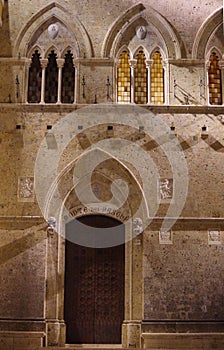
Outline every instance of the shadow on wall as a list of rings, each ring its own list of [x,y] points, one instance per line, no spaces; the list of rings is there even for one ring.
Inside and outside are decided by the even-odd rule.
[[[9,65],[8,59],[0,62],[0,102],[8,103],[14,102],[15,98],[15,91],[11,89],[14,85],[13,67]],[[12,57],[12,45],[10,36],[9,15],[9,9],[8,2],[5,2],[4,5],[2,17],[2,26],[0,29],[0,58],[8,58]]]

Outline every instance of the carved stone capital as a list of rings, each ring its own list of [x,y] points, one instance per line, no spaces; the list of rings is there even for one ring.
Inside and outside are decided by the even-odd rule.
[[[42,69],[47,67],[48,61],[48,59],[40,59],[41,69],[42,67]]]
[[[63,68],[64,62],[66,60],[62,59],[56,59],[58,68]]]
[[[137,64],[137,59],[130,59],[129,62],[129,64],[131,68],[135,68]]]
[[[145,61],[146,65],[147,68],[151,68],[152,64],[153,64],[153,60],[151,59]]]

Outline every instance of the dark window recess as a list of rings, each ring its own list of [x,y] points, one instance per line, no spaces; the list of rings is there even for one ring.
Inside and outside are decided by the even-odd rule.
[[[46,68],[46,72],[45,89],[45,102],[48,103],[55,103],[57,102],[58,92],[58,70],[56,58],[56,53],[52,50],[48,57],[48,64]]]
[[[28,88],[28,102],[31,103],[40,103],[41,97],[41,88],[42,70],[40,60],[40,54],[37,49],[32,56],[32,61],[29,69]]]
[[[62,103],[72,103],[74,102],[74,98],[75,78],[75,70],[73,62],[73,56],[71,52],[72,51],[68,51],[65,56],[65,60],[64,65],[62,69],[62,92],[61,99]]]

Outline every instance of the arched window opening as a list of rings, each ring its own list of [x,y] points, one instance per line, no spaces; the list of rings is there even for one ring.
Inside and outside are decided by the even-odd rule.
[[[134,87],[134,100],[136,104],[146,104],[147,102],[147,71],[144,52],[141,49],[136,56],[137,60],[137,65],[136,63],[134,82],[135,80]]]
[[[40,54],[37,49],[32,56],[32,61],[29,69],[28,88],[28,102],[31,103],[39,103],[41,99],[41,88],[42,70],[40,60]]]
[[[129,59],[129,55],[127,51],[123,51],[120,56],[119,65],[117,71],[117,90],[118,102],[129,103],[130,103],[131,91],[131,85],[130,70]]]
[[[62,92],[61,97],[62,103],[72,103],[74,102],[74,98],[75,78],[75,69],[73,61],[73,56],[70,50],[66,53],[65,58],[65,60],[64,65],[62,69]]]
[[[45,102],[48,103],[55,103],[57,102],[58,90],[58,68],[56,58],[57,57],[56,53],[52,50],[48,57],[48,64],[46,68],[46,72],[45,89]]]
[[[156,51],[153,55],[152,60],[153,58],[153,61],[151,69],[151,76],[150,89],[151,103],[154,104],[163,104],[164,102],[164,70],[163,68],[161,55],[159,51]]]
[[[209,95],[209,103],[212,105],[220,105],[222,104],[222,100],[221,81],[221,71],[219,68],[219,59],[215,52],[213,52],[210,57],[210,65],[208,71],[208,75]]]

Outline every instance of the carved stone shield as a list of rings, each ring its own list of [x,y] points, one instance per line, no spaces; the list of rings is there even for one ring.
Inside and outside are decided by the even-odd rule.
[[[146,37],[147,31],[145,26],[141,26],[137,28],[136,34],[138,38],[142,40]]]
[[[51,39],[55,39],[57,37],[59,30],[58,25],[56,24],[51,24],[48,28],[48,34]]]

